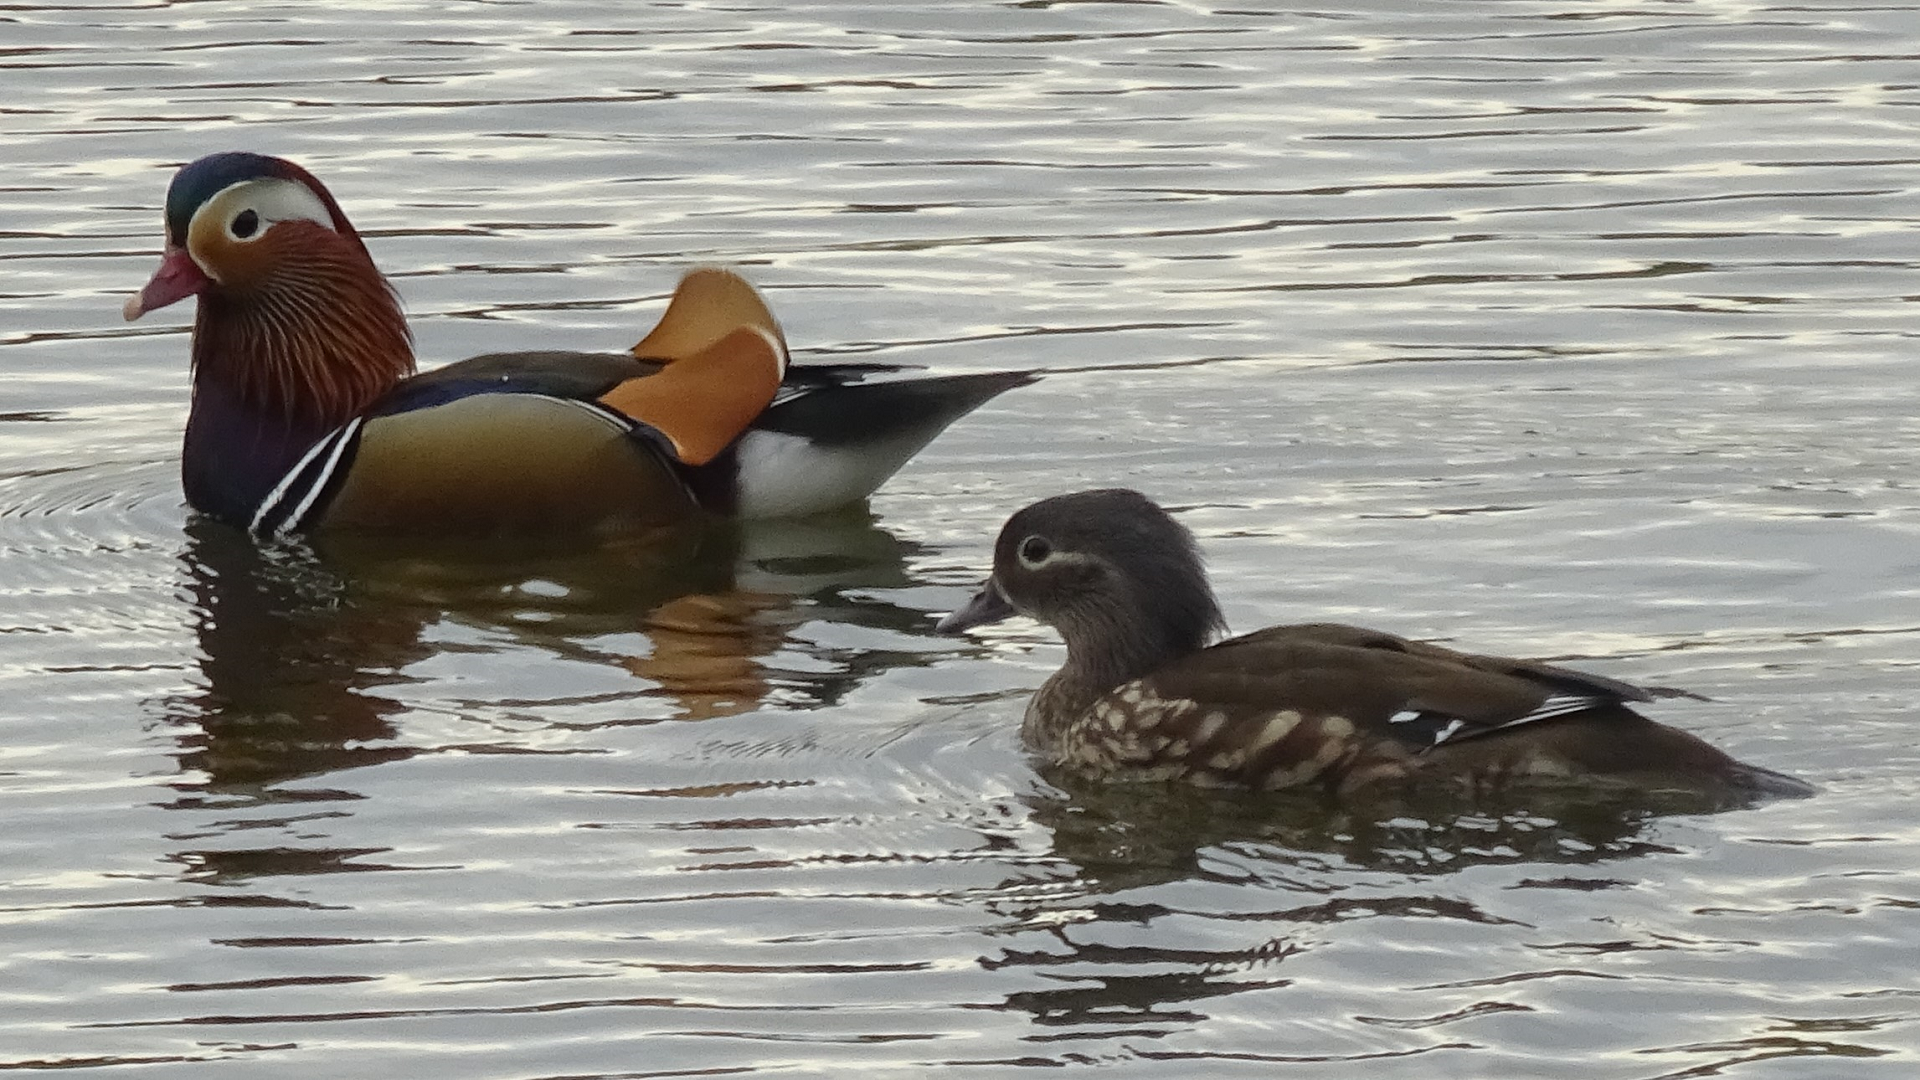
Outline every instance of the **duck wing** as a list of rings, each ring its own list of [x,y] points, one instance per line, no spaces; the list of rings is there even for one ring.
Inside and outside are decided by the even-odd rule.
[[[1621,681],[1533,660],[1465,653],[1375,630],[1339,624],[1304,624],[1270,628],[1225,641],[1159,673],[1155,678],[1191,684],[1190,693],[1224,695],[1233,700],[1291,702],[1282,707],[1343,716],[1359,730],[1387,736],[1425,750],[1534,723],[1653,700],[1648,690]]]

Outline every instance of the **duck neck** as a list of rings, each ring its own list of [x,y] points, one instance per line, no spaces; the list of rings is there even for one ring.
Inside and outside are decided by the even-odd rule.
[[[1205,646],[1205,635],[1195,638],[1191,633],[1177,632],[1145,612],[1106,606],[1080,609],[1057,617],[1054,621],[1067,646],[1067,661],[1040,689],[1031,702],[1023,724],[1023,733],[1028,742],[1045,753],[1052,753],[1062,745],[1070,727],[1102,697],[1182,656]]]
[[[363,254],[342,250],[336,257],[300,260],[246,289],[211,288],[200,295],[193,336],[193,395],[183,455],[183,479],[191,506],[220,518],[248,517],[284,472],[321,437],[368,408],[415,368],[410,333],[392,290]]]

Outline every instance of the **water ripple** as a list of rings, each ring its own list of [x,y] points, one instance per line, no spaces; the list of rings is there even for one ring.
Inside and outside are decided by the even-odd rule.
[[[1912,387],[1911,12],[1899,5],[1777,8],[1686,2],[1612,10],[1522,0],[1290,10],[1030,1],[983,10],[911,4],[791,8],[387,5],[379,15],[252,3],[10,10],[0,309],[0,594],[0,786],[10,794],[0,1068],[120,1072],[562,1078],[1088,1066],[1212,1075],[1669,1077],[1763,1071],[1905,1077],[1915,1056],[1912,692],[1920,397]],[[1039,369],[1051,374],[957,425],[886,488],[869,518],[575,551],[254,544],[186,514],[175,474],[187,384],[184,315],[124,326],[117,305],[155,266],[165,177],[180,161],[223,147],[290,154],[326,178],[400,288],[429,363],[504,348],[629,346],[687,264],[737,262],[765,287],[802,361],[869,352],[938,370]],[[1052,634],[1017,624],[975,644],[929,629],[982,575],[994,524],[1030,498],[1115,482],[1158,493],[1199,533],[1235,626],[1335,617],[1495,650],[1549,654],[1702,695],[1658,702],[1660,718],[1825,786],[1820,798],[1748,811],[1576,798],[1514,806],[1329,808],[1314,801],[1088,786],[1035,771],[1014,734],[1025,697],[1061,659]]]

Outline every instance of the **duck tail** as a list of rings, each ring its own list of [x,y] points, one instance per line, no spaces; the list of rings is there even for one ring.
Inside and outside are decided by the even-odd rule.
[[[1727,777],[1733,786],[1758,798],[1764,799],[1787,798],[1808,798],[1818,793],[1818,787],[1808,782],[1784,773],[1742,762],[1735,762]]]
[[[858,382],[824,386],[778,401],[755,427],[805,438],[822,447],[868,443],[900,446],[902,463],[955,421],[1004,392],[1038,381],[1039,373],[1031,371],[1008,371],[911,378],[885,382]]]
[[[948,425],[1003,392],[1036,380],[1033,372],[1003,372],[904,379],[873,383],[832,381],[834,369],[808,366],[792,370],[807,373],[802,379],[789,379],[784,396],[763,413],[735,446],[733,511],[743,518],[799,517],[852,504],[870,495]]]

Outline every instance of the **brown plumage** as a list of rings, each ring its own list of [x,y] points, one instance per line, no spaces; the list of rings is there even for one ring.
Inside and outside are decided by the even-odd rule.
[[[195,320],[193,361],[255,408],[280,412],[288,422],[335,426],[362,412],[415,369],[411,335],[398,299],[357,238],[308,222],[285,222],[245,250],[229,244],[213,249],[231,260],[223,288],[202,293]]]
[[[1643,784],[1707,785],[1757,794],[1802,795],[1812,790],[1798,780],[1739,762],[1690,734],[1650,721],[1629,707],[1653,695],[1623,682],[1536,661],[1469,654],[1349,625],[1309,624],[1267,628],[1207,646],[1222,624],[1191,534],[1149,500],[1133,491],[1111,489],[1045,499],[1016,513],[998,537],[992,577],[968,607],[941,622],[948,633],[1022,613],[1059,628],[1068,648],[1067,662],[1032,697],[1022,726],[1026,743],[1052,762],[1084,774],[1274,789],[1313,785],[1341,794],[1385,784],[1485,786],[1605,778]]]

